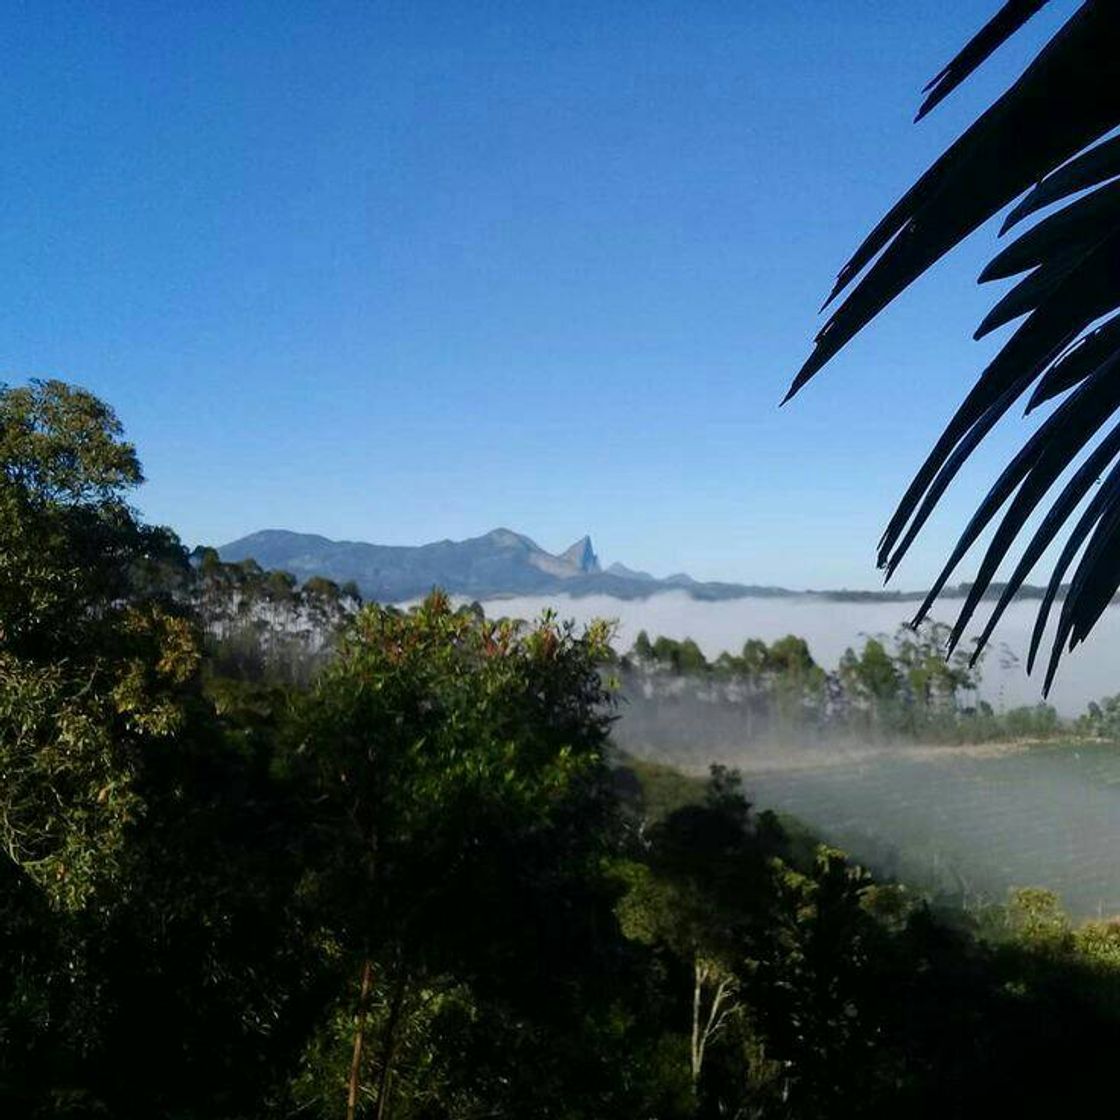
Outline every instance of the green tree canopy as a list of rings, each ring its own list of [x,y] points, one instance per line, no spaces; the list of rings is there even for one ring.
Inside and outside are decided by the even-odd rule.
[[[124,440],[121,425],[110,408],[85,390],[52,380],[32,382],[26,387],[0,387],[0,648],[24,655],[51,657],[64,652],[86,656],[97,646],[97,633],[105,619],[139,584],[159,585],[151,576],[157,566],[185,567],[185,554],[170,531],[141,525],[126,501],[127,496],[143,479],[133,446]]]
[[[474,999],[495,1000],[533,1018],[571,1014],[571,998],[594,971],[595,945],[589,920],[609,921],[609,897],[595,886],[613,811],[605,754],[610,715],[597,665],[606,651],[608,632],[601,624],[580,635],[548,616],[531,629],[512,621],[490,622],[435,593],[411,613],[367,605],[350,623],[336,657],[300,704],[289,766],[310,801],[307,895],[331,940],[344,944],[359,1003],[350,1099],[360,1091],[385,1108],[391,1075],[407,1078],[418,1055],[407,1050],[408,1016],[423,991],[445,991],[447,975],[469,979]],[[381,1012],[373,1043],[365,1031],[371,1000]]]

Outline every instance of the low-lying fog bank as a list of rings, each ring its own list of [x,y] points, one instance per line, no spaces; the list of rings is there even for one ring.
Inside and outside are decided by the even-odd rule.
[[[724,752],[723,762],[741,767],[748,792],[757,805],[794,814],[825,838],[883,874],[946,892],[968,906],[1003,900],[1010,888],[1030,885],[1055,890],[1070,913],[1082,919],[1120,914],[1120,862],[1116,854],[1120,831],[1120,752],[1110,743],[1026,747],[924,748],[904,745],[895,750],[835,752],[822,767],[755,768],[752,752]]]
[[[878,744],[840,738],[790,743],[747,733],[744,711],[690,697],[651,706],[635,697],[621,706],[614,738],[627,750],[699,774],[716,761],[738,767],[754,803],[790,813],[879,873],[943,891],[968,905],[1004,899],[1008,887],[1034,885],[1056,890],[1072,914],[1086,918],[1120,913],[1120,860],[1115,857],[1120,828],[1120,751],[1111,743],[1027,747],[1003,743],[966,747]],[[692,638],[710,660],[725,650],[737,652],[748,637],[771,642],[789,633],[804,638],[821,667],[833,670],[847,647],[858,648],[867,635],[893,634],[914,604],[827,602],[815,597],[699,602],[680,591],[629,602],[606,597],[516,597],[485,602],[487,614],[533,618],[549,607],[579,623],[603,617],[617,620],[617,648],[629,650],[640,630],[678,640]],[[1107,609],[1090,641],[1065,658],[1050,699],[1064,717],[1080,715],[1091,701],[1120,692],[1120,608]],[[1041,676],[1027,677],[1023,660],[1038,606],[1026,600],[1008,609],[984,665],[980,694],[998,709],[1035,704],[1040,700]],[[952,622],[955,603],[947,602],[937,617]]]
[[[1069,913],[1080,919],[1120,915],[1120,865],[1116,844],[1120,833],[1120,751],[1114,743],[1090,742],[1033,744],[923,745],[910,742],[863,744],[854,741],[764,742],[732,744],[718,734],[706,747],[705,725],[698,723],[673,746],[661,737],[642,743],[628,735],[625,707],[615,737],[635,754],[700,776],[716,761],[740,770],[748,798],[759,808],[788,814],[807,825],[819,839],[839,847],[883,878],[893,878],[970,909],[1004,900],[1012,887],[1039,886],[1056,892]]]
[[[563,617],[583,622],[599,616],[618,620],[618,648],[627,650],[641,630],[675,639],[692,638],[710,659],[724,650],[737,652],[746,638],[757,637],[769,642],[790,633],[805,638],[818,664],[833,670],[847,646],[859,647],[863,635],[892,634],[916,604],[829,602],[814,597],[701,602],[682,592],[669,592],[630,602],[608,597],[527,596],[494,600],[484,604],[489,614],[532,618],[551,606]],[[1064,660],[1049,700],[1063,716],[1078,716],[1090,701],[1120,692],[1120,607],[1110,607],[1089,640]],[[1028,678],[1024,659],[1039,604],[1024,600],[1011,605],[1001,622],[983,668],[982,696],[998,709],[1039,702],[1042,670]],[[935,617],[951,623],[957,604],[951,601],[943,605]],[[982,626],[987,614],[981,611],[977,619]]]

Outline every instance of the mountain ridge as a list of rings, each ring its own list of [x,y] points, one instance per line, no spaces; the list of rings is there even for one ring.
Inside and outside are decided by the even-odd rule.
[[[361,541],[335,540],[322,535],[282,529],[263,529],[216,548],[222,559],[231,562],[253,559],[263,567],[289,571],[301,581],[320,575],[340,583],[353,581],[366,599],[390,603],[406,602],[422,596],[438,585],[450,594],[478,599],[496,599],[526,594],[564,594],[579,597],[596,594],[623,599],[643,599],[662,592],[679,591],[701,602],[753,598],[813,597],[846,602],[916,602],[924,598],[924,592],[890,591],[806,590],[718,581],[697,581],[682,571],[663,578],[614,562],[604,570],[588,534],[558,554],[549,553],[528,536],[501,526],[482,535],[460,541],[441,540],[417,546],[381,545]],[[1018,597],[1040,598],[1044,590],[1026,584]],[[968,583],[944,590],[947,599],[966,595]],[[1004,585],[994,584],[985,592],[986,600],[999,595]]]
[[[380,545],[368,542],[332,539],[319,534],[280,529],[264,529],[217,547],[222,560],[233,562],[252,559],[263,567],[287,570],[302,581],[320,575],[342,583],[353,580],[366,598],[387,602],[401,602],[421,596],[437,585],[454,595],[488,598],[537,593],[602,594],[624,599],[643,598],[662,590],[687,589],[695,598],[734,598],[748,595],[793,594],[782,589],[695,581],[681,572],[664,580],[616,563],[604,571],[588,534],[557,554],[547,552],[530,537],[501,526],[482,535],[460,541],[445,539],[418,546]]]

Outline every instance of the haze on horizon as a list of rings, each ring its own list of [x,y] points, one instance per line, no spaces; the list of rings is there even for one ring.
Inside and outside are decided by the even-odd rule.
[[[712,660],[724,651],[737,653],[749,637],[771,642],[790,633],[805,638],[817,663],[832,671],[846,648],[860,649],[867,637],[891,637],[912,615],[914,605],[885,602],[837,602],[797,596],[777,599],[747,598],[716,602],[700,602],[681,591],[667,591],[639,600],[622,600],[601,596],[512,596],[483,602],[488,614],[533,619],[549,608],[582,624],[599,617],[616,621],[616,648],[628,650],[642,628],[653,638],[662,635],[679,641],[691,637]],[[1120,665],[1120,607],[1112,606],[1082,647],[1067,657],[1057,674],[1049,701],[1065,718],[1083,714],[1089,703],[1117,691],[1116,665]],[[999,710],[1041,702],[1041,670],[1028,677],[1025,670],[1025,655],[1038,604],[1024,599],[1012,604],[983,662],[980,695]],[[932,617],[942,622],[952,622],[958,601],[945,603]]]

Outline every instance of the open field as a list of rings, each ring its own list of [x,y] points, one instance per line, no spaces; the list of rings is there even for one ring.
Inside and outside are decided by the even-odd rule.
[[[1083,918],[1120,914],[1120,744],[1082,742],[968,747],[903,747],[876,750],[791,752],[784,766],[772,751],[757,757],[726,755],[714,760],[737,765],[756,805],[796,815],[820,835],[880,872],[952,893],[970,906],[1003,899],[1011,886],[1043,886],[1057,891],[1070,914]],[[695,755],[687,763],[696,770]]]

